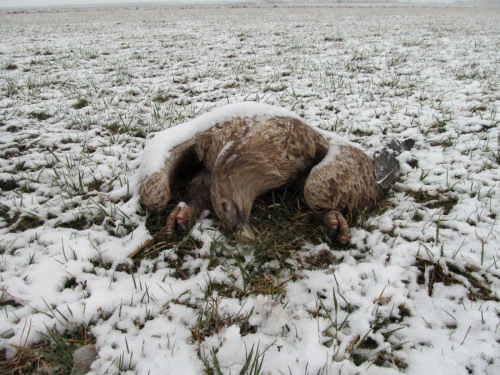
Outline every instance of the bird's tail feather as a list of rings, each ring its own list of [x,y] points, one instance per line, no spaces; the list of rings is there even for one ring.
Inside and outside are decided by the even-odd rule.
[[[413,139],[408,139],[402,142],[391,140],[382,151],[375,153],[373,157],[374,170],[375,180],[380,196],[384,195],[396,177],[399,170],[399,162],[396,157],[405,151],[409,151],[413,146],[415,142]]]

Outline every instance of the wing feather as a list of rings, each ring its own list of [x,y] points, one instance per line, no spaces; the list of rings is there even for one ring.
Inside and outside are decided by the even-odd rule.
[[[140,182],[139,192],[140,202],[147,210],[154,211],[161,211],[165,209],[172,196],[172,193],[178,177],[179,168],[182,164],[186,164],[193,160],[195,139],[191,139],[172,148],[168,157],[164,161],[162,168],[157,172],[147,177]],[[143,159],[143,163],[148,162]]]
[[[350,213],[356,212],[375,203],[376,197],[376,192],[373,174],[373,163],[364,153],[355,147],[347,146],[342,146],[335,150],[331,149],[323,160],[311,170],[310,174],[306,181],[304,188],[304,195],[307,203],[314,211],[321,213],[329,210],[346,211]]]

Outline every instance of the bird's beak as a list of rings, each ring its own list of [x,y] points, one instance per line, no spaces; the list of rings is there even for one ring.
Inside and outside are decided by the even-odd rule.
[[[255,240],[255,233],[251,226],[248,224],[243,224],[242,227],[235,232],[234,235],[237,240],[242,243],[249,243]]]

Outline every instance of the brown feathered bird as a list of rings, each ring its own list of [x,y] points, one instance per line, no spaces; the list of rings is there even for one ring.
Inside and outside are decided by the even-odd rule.
[[[407,148],[402,144],[393,141],[388,149],[376,154],[373,160],[353,144],[333,134],[311,127],[295,114],[282,109],[259,103],[241,103],[224,106],[183,125],[171,128],[157,134],[145,149],[140,169],[140,185],[139,192],[141,204],[150,211],[162,211],[181,187],[185,192],[182,200],[167,218],[167,233],[172,235],[177,227],[182,229],[193,224],[193,217],[211,205],[219,218],[239,239],[254,239],[254,233],[250,225],[250,215],[255,198],[266,192],[284,185],[305,179],[303,190],[305,201],[312,210],[323,217],[327,232],[331,238],[345,244],[350,241],[349,228],[343,214],[354,214],[362,210],[372,208],[393,180],[399,165],[395,157]]]

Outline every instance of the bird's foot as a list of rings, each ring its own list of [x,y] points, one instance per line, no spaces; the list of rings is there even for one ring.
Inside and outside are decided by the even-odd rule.
[[[185,231],[189,229],[194,225],[195,219],[195,209],[191,206],[182,202],[174,208],[170,214],[167,219],[166,228],[166,232],[168,236],[172,236],[175,234],[175,230]]]
[[[349,228],[346,220],[342,214],[338,211],[333,210],[326,213],[324,217],[324,224],[326,231],[328,235],[332,241],[338,241],[339,243],[344,245],[349,243],[351,238]]]

